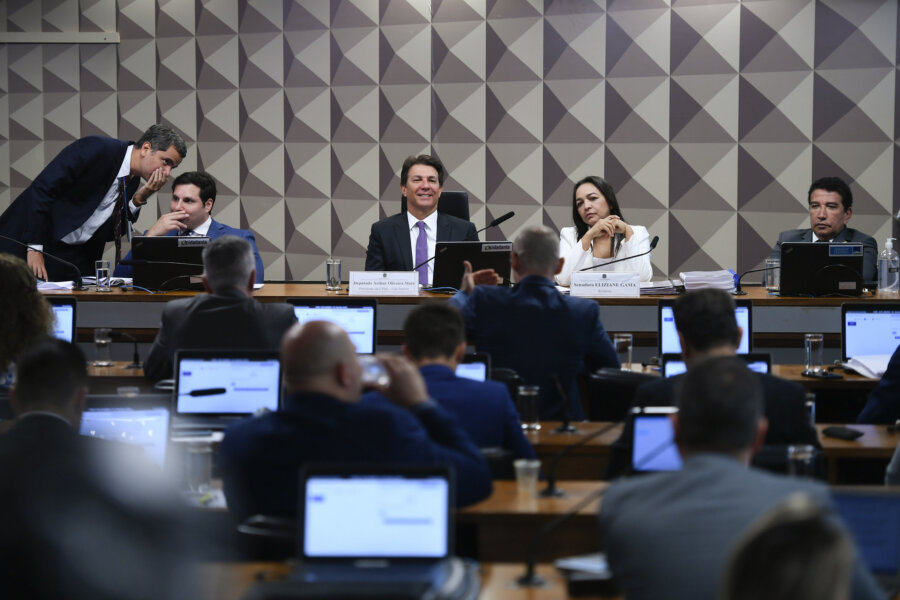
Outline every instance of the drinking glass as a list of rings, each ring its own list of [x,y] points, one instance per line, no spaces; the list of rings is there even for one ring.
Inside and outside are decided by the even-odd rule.
[[[631,370],[632,357],[633,337],[632,333],[615,333],[613,339],[613,340],[621,365],[622,370]]]
[[[824,359],[824,334],[818,333],[807,333],[804,337],[804,355],[806,368],[805,373],[821,373],[824,369],[823,365]]]
[[[111,329],[107,328],[94,328],[94,341],[96,348],[96,360],[91,364],[98,367],[108,367],[113,365],[111,358]]]
[[[341,259],[340,259],[330,257],[326,259],[326,291],[341,291]]]
[[[97,292],[111,292],[110,281],[110,260],[96,260],[95,263],[95,288]]]
[[[524,385],[518,387],[518,405],[522,429],[525,430],[538,431],[541,427],[539,422],[540,406],[540,387],[532,385]]]

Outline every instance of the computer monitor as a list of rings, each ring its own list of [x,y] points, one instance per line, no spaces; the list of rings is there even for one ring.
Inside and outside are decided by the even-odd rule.
[[[242,350],[224,351],[202,350],[179,350],[175,356],[175,384],[176,412],[178,416],[235,416],[250,415],[263,408],[274,411],[280,407],[282,369],[277,351],[263,350]]]
[[[77,328],[76,322],[77,306],[77,300],[73,297],[48,297],[47,299],[51,306],[54,317],[51,334],[55,337],[70,342],[75,341],[75,335]]]
[[[468,261],[472,264],[473,270],[492,269],[505,281],[509,281],[511,272],[510,257],[512,246],[512,242],[488,242],[474,241],[442,242],[438,241],[435,250],[433,287],[437,288],[446,287],[456,289],[460,285],[464,270],[463,261]]]
[[[632,412],[633,426],[632,451],[632,469],[636,472],[669,471],[682,469],[682,460],[675,443],[673,422],[670,415],[678,410],[673,407],[635,407]]]
[[[842,360],[847,361],[854,357],[870,355],[892,355],[900,343],[900,303],[851,303],[843,303],[841,310],[842,344]]]
[[[153,290],[204,290],[201,277],[203,270],[202,250],[211,242],[209,237],[183,236],[135,236],[132,240],[133,285]]]
[[[143,448],[146,455],[162,468],[165,464],[170,422],[169,408],[161,406],[146,408],[138,408],[126,406],[117,407],[90,407],[83,412],[80,427],[80,435],[115,441]]]
[[[355,347],[358,354],[372,354],[376,351],[377,335],[377,312],[378,304],[377,299],[371,298],[290,298],[286,301],[293,305],[295,314],[299,323],[304,323],[315,320],[329,321],[337,324],[343,328],[348,334]]]
[[[483,382],[489,378],[491,367],[491,363],[490,354],[483,352],[477,353],[468,353],[464,355],[462,360],[458,365],[455,372],[457,376]]]
[[[674,354],[681,354],[681,348],[674,319],[673,308],[675,300],[659,300],[658,309],[659,356],[667,353]],[[748,300],[735,300],[735,315],[738,325],[742,328],[743,332],[737,352],[741,354],[749,353],[752,348],[752,302]]]

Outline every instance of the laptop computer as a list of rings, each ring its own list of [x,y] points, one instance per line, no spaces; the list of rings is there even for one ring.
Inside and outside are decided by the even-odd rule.
[[[489,353],[483,352],[467,353],[463,355],[463,359],[458,365],[455,371],[456,376],[483,382],[487,380],[491,371],[491,358]]]
[[[261,409],[276,410],[280,407],[281,391],[281,365],[277,351],[263,350],[179,350],[175,356],[175,407],[176,417],[173,429],[224,429],[235,420],[249,416]]]
[[[661,366],[661,370],[663,377],[671,377],[686,372],[687,369],[681,354],[675,354],[667,353],[662,355]],[[771,372],[771,355],[768,353],[748,353],[737,355],[745,360],[749,369],[757,373],[768,374]]]
[[[674,407],[633,407],[631,417],[633,421],[632,438],[632,470],[636,473],[679,470],[682,466],[681,457],[675,444],[673,424],[670,415],[678,410]]]
[[[90,407],[83,412],[80,427],[80,435],[116,441],[143,448],[146,456],[151,459],[162,468],[165,468],[170,422],[170,412],[167,407],[157,406],[142,408],[126,406],[117,407]]]
[[[333,322],[341,326],[348,334],[355,347],[358,354],[373,354],[376,348],[377,340],[377,313],[378,303],[376,298],[288,298],[287,302],[293,305],[295,314],[299,323],[303,323],[314,320],[320,320]]]
[[[460,242],[437,242],[435,248],[435,256],[434,273],[432,287],[437,288],[445,287],[457,289],[461,282],[464,270],[463,261],[467,260],[472,264],[473,270],[488,269],[494,269],[505,283],[509,281],[511,272],[510,257],[513,242],[496,242],[462,241]]]
[[[659,357],[666,353],[681,354],[681,349],[673,313],[674,300],[665,299],[658,302]],[[735,300],[735,315],[738,325],[743,329],[743,333],[738,350],[739,355],[749,353],[752,349],[752,300]]]
[[[137,286],[153,290],[204,290],[200,276],[203,271],[202,250],[211,242],[209,237],[178,236],[134,236],[132,242],[133,284]]]
[[[73,297],[48,297],[47,299],[51,306],[54,317],[51,334],[55,337],[73,343],[76,331],[77,300]]]
[[[837,509],[853,538],[863,561],[868,567],[885,591],[892,597],[900,590],[900,489],[895,487],[837,486],[832,489],[832,497]]]
[[[782,244],[781,257],[780,296],[812,296],[835,295],[858,296],[862,293],[863,283],[863,245],[854,243],[788,242]]]
[[[304,597],[377,597],[422,598],[428,589],[444,588],[455,576],[459,580],[459,561],[453,559],[453,512],[452,503],[454,483],[450,466],[320,464],[307,466],[301,470],[299,481],[298,534],[299,565],[292,578],[303,585]]]
[[[900,343],[900,303],[843,303],[841,309],[841,346],[842,360],[846,362],[854,357],[873,355],[892,355]]]

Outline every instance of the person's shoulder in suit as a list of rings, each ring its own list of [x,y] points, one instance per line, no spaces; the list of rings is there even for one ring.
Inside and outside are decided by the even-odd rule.
[[[408,223],[406,213],[398,213],[379,220],[372,224],[366,251],[365,271],[403,270],[403,267],[398,265],[398,259],[392,257],[391,247],[388,243],[393,237],[393,233],[398,225],[405,227]]]

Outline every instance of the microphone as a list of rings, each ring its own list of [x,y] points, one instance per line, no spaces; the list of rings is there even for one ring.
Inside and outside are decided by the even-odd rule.
[[[571,425],[570,418],[569,401],[566,393],[557,375],[553,375],[553,379],[557,390],[561,400],[561,408],[563,420],[560,426],[559,426],[550,432],[551,434],[578,433],[578,431],[575,427]]]
[[[561,497],[565,496],[565,492],[556,486],[558,465],[562,458],[570,454],[573,450],[586,444],[590,441],[605,434],[620,425],[620,422],[611,422],[595,431],[588,434],[574,443],[566,446],[554,456],[547,471],[547,485],[538,495],[541,497]]]
[[[476,235],[488,229],[496,226],[510,219],[515,215],[515,211],[511,211],[501,216],[496,218],[492,221],[485,227],[477,231]],[[413,267],[412,271],[417,271],[421,267],[425,265],[434,260],[435,256],[432,257],[424,261]]]
[[[579,270],[580,271],[586,271],[608,266],[612,264],[628,260],[646,255],[653,251],[657,245],[659,240],[659,236],[654,236],[650,243],[650,247],[647,251],[631,256],[617,259],[597,265],[586,267]]]
[[[141,265],[171,265],[184,266],[203,267],[203,264],[172,261],[162,261],[142,259],[124,259],[119,262],[120,265],[130,266]]]
[[[0,235],[0,238],[13,242],[31,251],[40,253],[44,256],[55,260],[71,268],[77,275],[73,281],[73,291],[84,291],[88,289],[82,284],[82,277],[80,269],[72,263],[61,258],[46,252],[32,248],[29,244],[25,243],[13,238],[4,235]]]
[[[138,342],[136,338],[127,332],[116,331],[114,330],[109,333],[112,338],[124,338],[134,343],[133,354],[133,358],[132,363],[123,368],[127,369],[141,369],[142,365],[140,359],[138,348]]]
[[[765,268],[748,270],[742,273],[738,278],[738,280],[735,286],[735,290],[731,293],[734,295],[747,295],[747,292],[743,291],[741,287],[741,282],[744,276],[751,273],[767,271],[771,270],[774,268],[780,268],[778,267],[763,267]]]

